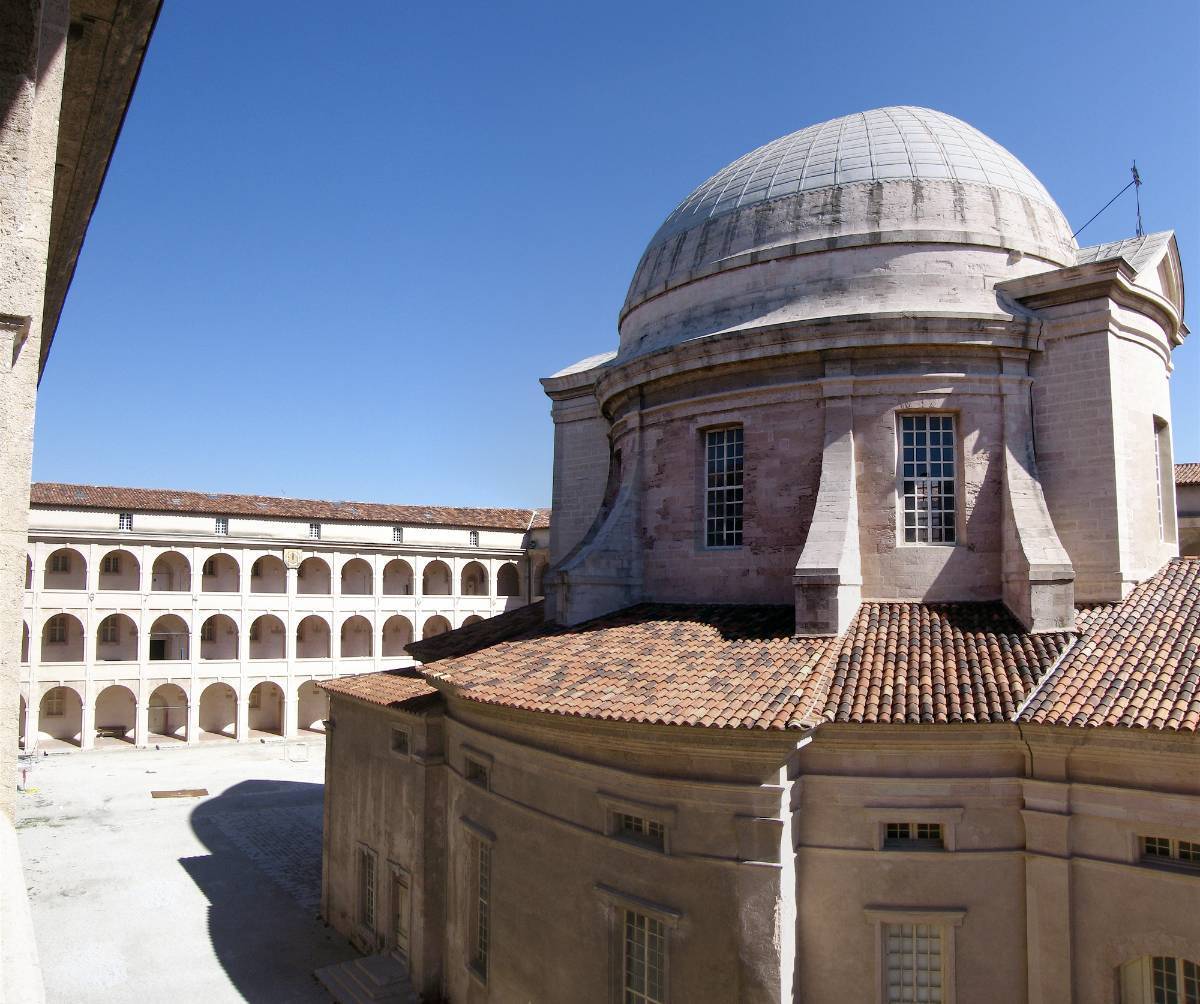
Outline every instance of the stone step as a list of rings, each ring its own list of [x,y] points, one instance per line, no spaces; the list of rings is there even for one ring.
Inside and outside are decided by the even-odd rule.
[[[375,955],[353,959],[316,970],[314,976],[328,992],[335,1004],[420,1004],[420,998],[412,988],[406,966],[390,953],[381,953]]]

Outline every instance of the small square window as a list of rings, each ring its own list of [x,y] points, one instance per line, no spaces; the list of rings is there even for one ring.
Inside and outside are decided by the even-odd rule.
[[[1145,837],[1143,840],[1143,852],[1146,857],[1156,857],[1171,858],[1171,848],[1169,839],[1156,837]]]
[[[321,524],[316,522],[309,522],[309,539],[321,539]]]
[[[229,521],[227,517],[215,517],[215,533],[218,535],[228,535],[229,531]]]
[[[467,782],[487,790],[490,786],[490,771],[488,766],[481,762],[468,757],[465,760],[465,768],[464,775]]]
[[[119,530],[124,531],[131,531],[133,528],[133,517],[131,513],[121,513],[119,516]]]
[[[408,730],[393,727],[391,731],[391,752],[399,756],[408,756],[410,753],[410,736]]]
[[[393,543],[403,543],[404,537],[404,532],[402,527],[393,527],[392,533],[393,535]]]

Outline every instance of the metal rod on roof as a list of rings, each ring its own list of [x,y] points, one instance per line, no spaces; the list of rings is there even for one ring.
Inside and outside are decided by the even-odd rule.
[[[1114,196],[1095,214],[1084,224],[1072,234],[1072,238],[1076,237],[1108,208],[1126,191],[1135,184],[1140,185],[1140,180],[1132,180]],[[1140,224],[1139,226],[1139,237],[1140,235]]]
[[[1140,207],[1140,193],[1141,181],[1139,173],[1136,166],[1136,161],[1133,161],[1131,171],[1134,187],[1135,185],[1136,213],[1136,234],[1139,238],[1144,235]]]

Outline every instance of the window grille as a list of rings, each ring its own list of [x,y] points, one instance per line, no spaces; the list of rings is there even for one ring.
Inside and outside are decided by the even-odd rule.
[[[490,910],[492,863],[492,850],[491,845],[476,837],[470,837],[473,862],[473,904],[470,937],[470,965],[477,975],[486,982],[488,973],[490,946]]]
[[[393,728],[391,732],[391,749],[393,753],[408,756],[410,749],[409,734],[405,729]]]
[[[469,757],[465,761],[465,779],[470,783],[485,789],[489,789],[490,773],[488,766]]]
[[[133,517],[131,513],[121,513],[119,516],[119,522],[118,529],[122,531],[131,531],[133,528]]]
[[[656,919],[626,908],[623,919],[622,1004],[665,1004],[666,934],[664,924]]]
[[[900,416],[903,539],[907,543],[927,543],[950,544],[956,542],[956,454],[954,416],[941,414],[909,414]]]
[[[883,934],[886,959],[886,1004],[940,1004],[943,1000],[943,964],[941,928],[931,924],[885,924]]]
[[[359,924],[369,932],[374,932],[376,928],[376,860],[374,852],[367,848],[359,847]]]
[[[55,615],[48,621],[46,637],[48,644],[66,644],[68,633],[68,623],[65,615]]]
[[[469,532],[469,545],[475,547],[479,546],[479,532],[474,530]]]
[[[402,543],[404,538],[403,528],[399,527],[393,527],[393,543]]]
[[[613,816],[613,833],[617,836],[661,851],[665,849],[665,828],[660,821],[617,811]]]
[[[310,521],[308,535],[310,539],[321,539],[321,523],[311,522]]]
[[[115,575],[120,574],[120,556],[116,554],[105,555],[102,564],[102,574]]]
[[[705,436],[706,479],[705,488],[705,534],[706,546],[712,548],[741,546],[743,541],[743,522],[744,440],[741,426],[708,431]]]

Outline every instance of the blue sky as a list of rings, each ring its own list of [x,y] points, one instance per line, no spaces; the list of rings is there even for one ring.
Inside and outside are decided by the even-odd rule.
[[[83,252],[41,388],[34,469],[36,479],[418,503],[536,505],[550,500],[552,427],[538,378],[616,343],[616,314],[642,249],[661,221],[694,186],[740,154],[779,135],[829,117],[887,104],[925,104],[964,118],[1016,153],[1042,180],[1077,227],[1124,185],[1134,156],[1143,175],[1142,208],[1147,230],[1173,228],[1199,296],[1200,8],[1193,0],[967,3],[760,4],[660,3],[359,4],[190,2],[167,0]],[[1175,355],[1174,416],[1177,459],[1200,459],[1200,332]],[[1135,229],[1131,192],[1080,235],[1083,244],[1127,236]]]

